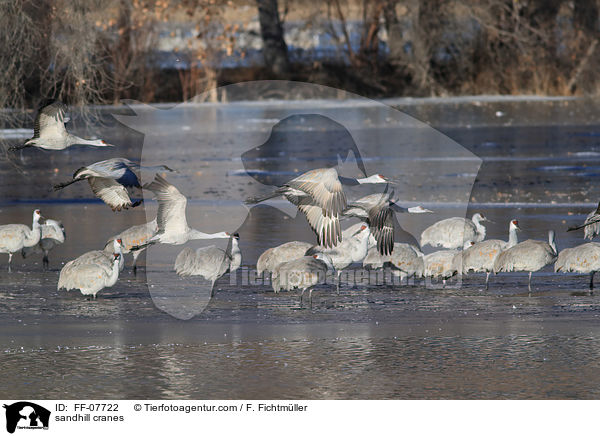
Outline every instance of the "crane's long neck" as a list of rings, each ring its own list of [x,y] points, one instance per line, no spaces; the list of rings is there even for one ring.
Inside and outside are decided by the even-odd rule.
[[[549,244],[550,246],[553,250],[556,255],[558,253],[557,250],[555,243],[555,234],[553,230],[550,230],[548,234]]]
[[[90,140],[82,138],[79,137],[75,135],[69,134],[66,139],[66,143],[67,142],[69,146],[72,145],[78,144],[95,146],[102,147],[110,146],[110,144],[108,144],[103,141],[98,139],[94,140]]]
[[[109,287],[114,285],[118,279],[120,268],[120,257],[119,259],[114,261],[113,263],[111,272],[106,283],[106,286]]]
[[[235,271],[240,267],[242,258],[238,243],[237,238],[233,237],[232,236],[228,254],[231,260],[229,270],[231,273]]]
[[[378,175],[371,176],[364,178],[351,178],[338,175],[338,178],[342,184],[352,186],[361,184],[365,184],[386,183],[380,178],[376,176]]]
[[[517,228],[510,224],[509,229],[509,236],[507,248],[513,247],[513,246],[517,245],[518,241]]]
[[[39,218],[34,216],[32,224],[32,230],[28,234],[25,241],[24,246],[29,247],[33,246],[39,243],[42,235],[42,227],[39,223]]]
[[[228,238],[231,236],[225,232],[219,232],[210,234],[201,232],[195,229],[190,229],[188,234],[189,236],[189,240],[207,239]]]
[[[474,217],[472,220],[476,227],[478,234],[480,234],[483,240],[484,238],[485,240],[486,232],[486,228],[481,223],[481,219],[478,217]]]

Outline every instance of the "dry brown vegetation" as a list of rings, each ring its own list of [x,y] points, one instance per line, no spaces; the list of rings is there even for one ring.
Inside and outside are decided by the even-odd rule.
[[[0,107],[18,109],[35,106],[43,98],[59,98],[72,105],[95,103],[115,103],[124,97],[144,101],[187,100],[223,84],[243,80],[279,78],[317,82],[372,96],[478,94],[482,93],[567,95],[598,94],[600,87],[596,72],[600,61],[598,9],[600,0],[328,0],[321,2],[290,0],[227,1],[221,0],[1,0],[0,8]],[[279,18],[316,34],[329,35],[336,43],[341,56],[276,68],[277,61],[226,70],[220,61],[229,56],[245,57],[245,48],[238,46],[238,35],[257,33],[258,4],[267,9],[273,5],[279,9]],[[193,28],[194,32],[181,35],[179,45],[171,50],[182,68],[158,68],[156,61],[157,50],[166,31],[172,38],[179,27]],[[207,98],[217,100],[221,96],[210,91]]]

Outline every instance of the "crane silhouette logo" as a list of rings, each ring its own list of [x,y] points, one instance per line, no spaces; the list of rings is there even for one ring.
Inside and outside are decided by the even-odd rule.
[[[274,246],[292,239],[317,241],[305,219],[291,203],[277,199],[250,208],[243,202],[250,197],[262,196],[309,170],[334,167],[341,178],[354,179],[380,174],[395,180],[393,190],[402,202],[417,204],[444,202],[453,205],[428,216],[398,218],[403,234],[396,242],[416,243],[425,227],[438,220],[452,216],[466,216],[472,187],[482,160],[434,128],[388,105],[337,89],[307,83],[283,81],[259,81],[235,84],[218,88],[216,94],[222,97],[223,103],[197,104],[215,94],[200,95],[192,101],[163,109],[128,100],[129,111],[114,118],[143,136],[142,165],[157,165],[169,157],[169,163],[178,172],[164,175],[187,199],[186,216],[188,226],[205,233],[238,232],[243,266],[255,265],[260,252],[267,249],[264,233],[267,228],[269,243]],[[160,309],[180,319],[189,319],[203,312],[219,289],[230,278],[230,286],[241,285],[227,268],[216,268],[213,275],[178,276],[174,269],[175,261],[184,248],[194,250],[214,245],[226,254],[228,239],[193,240],[183,245],[154,244],[147,249],[146,278],[154,304]],[[350,199],[386,191],[386,184],[376,185],[344,186],[345,195]],[[144,191],[145,210],[148,223],[156,218],[158,208],[152,192]],[[145,186],[155,175],[142,175]]]
[[[4,405],[6,418],[6,428],[8,433],[14,433],[16,429],[48,429],[51,412],[45,408],[37,404],[30,402],[22,401],[8,405]]]

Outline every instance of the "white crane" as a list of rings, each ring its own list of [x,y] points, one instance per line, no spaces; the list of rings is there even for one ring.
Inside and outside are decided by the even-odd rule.
[[[66,130],[65,125],[69,120],[66,114],[67,107],[61,101],[55,101],[42,107],[37,114],[34,123],[34,136],[21,145],[11,147],[9,150],[17,150],[28,147],[35,147],[48,150],[62,150],[76,144],[88,145],[100,147],[113,146],[100,139],[90,140],[81,138],[70,133]]]
[[[157,220],[155,219],[147,223],[133,226],[110,238],[107,241],[105,249],[113,244],[115,240],[120,239],[122,242],[123,250],[123,254],[127,254],[132,253],[133,257],[133,261],[132,265],[134,276],[137,272],[137,260],[140,254],[148,247],[145,245],[151,237],[156,233],[158,229]],[[142,247],[135,250],[131,249],[135,247]]]
[[[589,242],[575,247],[562,250],[558,255],[554,267],[554,272],[575,272],[579,273],[590,274],[590,279],[589,290],[591,294],[594,288],[593,280],[596,271],[600,271],[600,243]]]
[[[54,186],[55,191],[59,190],[79,181],[87,180],[95,196],[99,198],[113,209],[118,211],[131,207],[135,207],[141,204],[141,200],[133,203],[130,198],[127,189],[129,187],[141,188],[138,176],[141,166],[138,164],[125,158],[114,158],[102,161],[78,169],[74,174],[72,180]],[[169,171],[173,171],[165,166],[143,167],[145,168],[161,168]]]
[[[496,257],[503,251],[514,246],[518,243],[517,231],[520,230],[517,219],[514,219],[509,222],[509,233],[508,242],[496,239],[486,240],[477,243],[456,254],[453,263],[453,269],[461,274],[465,274],[471,271],[476,272],[486,272],[486,280],[485,289],[489,290],[489,275],[493,270]]]
[[[424,230],[421,235],[420,245],[422,247],[428,244],[434,247],[440,246],[444,248],[455,249],[462,248],[467,241],[479,242],[485,239],[486,233],[486,229],[481,223],[486,221],[491,222],[483,214],[475,213],[471,220],[459,217],[453,217],[439,221]]]
[[[130,248],[133,250],[138,250],[145,247],[150,244],[159,243],[163,244],[178,245],[184,244],[190,240],[224,238],[229,238],[230,234],[226,232],[218,232],[213,234],[209,234],[201,232],[188,226],[186,218],[186,210],[187,200],[185,196],[181,194],[177,188],[168,182],[160,175],[156,174],[154,179],[151,183],[144,186],[144,188],[153,192],[158,202],[157,221],[157,231],[146,243]]]
[[[584,228],[584,239],[592,240],[596,236],[600,234],[600,202],[596,209],[588,214],[583,224],[578,226],[571,227],[566,231],[572,231]]]
[[[318,237],[318,244],[328,248],[336,246],[342,239],[341,229],[339,219],[347,204],[346,197],[341,184],[359,184],[388,183],[386,178],[378,174],[365,178],[355,179],[338,176],[336,168],[321,168],[309,171],[291,180],[268,195],[260,197],[251,197],[246,200],[246,204],[255,204],[274,197],[283,196],[291,203],[295,205],[306,217],[311,227]]]
[[[304,292],[308,289],[310,306],[312,309],[312,294],[313,288],[319,284],[327,282],[327,272],[334,269],[331,259],[324,253],[318,253],[311,256],[305,256],[279,265],[273,273],[272,278],[272,288],[276,294],[282,289],[289,291],[296,289],[301,289],[300,302],[302,308]]]
[[[356,232],[349,237],[344,238],[340,244],[333,248],[326,248],[319,246],[314,246],[305,253],[309,256],[320,253],[326,254],[331,262],[336,272],[336,288],[339,295],[340,288],[340,278],[342,270],[354,263],[361,262],[367,256],[370,233],[369,227],[364,223]]]
[[[392,273],[404,279],[413,276],[418,278],[423,276],[424,270],[424,255],[416,246],[409,244],[395,242],[391,255],[381,255],[376,247],[370,248],[363,262],[363,266],[373,269],[379,269],[384,267],[387,262],[392,266]]]
[[[94,300],[99,291],[107,287],[113,286],[118,279],[119,271],[119,254],[113,253],[109,270],[104,264],[88,263],[72,264],[73,261],[67,263],[60,272],[57,290],[64,289],[68,291],[72,289],[79,289],[83,295],[91,295]]]
[[[557,256],[557,251],[555,243],[555,233],[551,229],[548,234],[548,242],[533,240],[527,240],[503,251],[498,255],[494,263],[494,273],[502,272],[521,271],[525,271],[529,272],[529,277],[528,286],[529,294],[531,294],[531,277],[533,272],[537,271],[554,262]]]
[[[386,188],[386,192],[375,194],[370,194],[350,203],[343,212],[343,215],[349,217],[355,217],[367,222],[371,229],[371,234],[376,241],[379,252],[383,255],[388,255],[392,252],[394,245],[394,212],[409,213],[413,214],[422,213],[432,213],[432,211],[420,206],[404,208],[396,204],[391,198],[393,192],[389,193]]]
[[[280,264],[303,257],[306,253],[313,245],[309,243],[300,241],[292,241],[267,249],[259,256],[257,263],[257,275],[261,276],[265,271],[270,275]]]
[[[11,262],[13,253],[20,251],[25,247],[30,247],[38,244],[42,235],[42,228],[39,222],[43,218],[40,212],[37,208],[33,213],[33,220],[31,230],[28,226],[21,224],[9,224],[0,226],[0,253],[8,253],[8,271],[11,272]]]
[[[37,253],[43,253],[43,268],[47,269],[49,264],[48,253],[55,247],[64,243],[66,237],[66,233],[64,227],[60,221],[49,219],[45,219],[45,221],[41,226],[42,232],[40,241],[36,245],[29,247],[23,247],[21,251],[22,257],[26,258],[32,254]]]
[[[203,247],[196,250],[187,247],[180,252],[175,260],[174,269],[179,276],[201,276],[207,280],[211,281],[213,285],[222,276],[228,272],[235,272],[241,264],[242,258],[238,243],[239,237],[239,233],[234,233],[231,237],[226,251],[214,246]],[[214,286],[211,292],[211,297],[214,297]]]

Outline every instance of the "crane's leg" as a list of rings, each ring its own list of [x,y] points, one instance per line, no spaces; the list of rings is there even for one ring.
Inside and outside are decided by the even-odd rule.
[[[8,253],[9,256],[8,261],[8,271],[10,274],[11,270],[11,267],[12,253]]]
[[[486,292],[489,288],[489,280],[490,272],[488,272],[490,271],[486,272],[486,277],[485,288]]]
[[[337,275],[337,295],[341,294],[340,293],[340,283],[341,271],[338,270],[336,273]]]
[[[137,259],[139,255],[141,252],[141,250],[138,250],[133,252],[133,264],[132,264],[134,276],[138,275],[137,274]]]
[[[47,270],[49,269],[49,265],[48,252],[46,251],[44,251],[43,262],[43,270]]]
[[[312,311],[312,296],[313,288],[310,288],[309,293],[309,307]]]
[[[303,297],[305,290],[306,289],[303,289],[300,295],[300,308],[303,308]]]
[[[531,296],[531,279],[532,273],[530,270],[529,275],[528,288],[529,292],[529,296]]]
[[[590,284],[589,289],[591,295],[593,292],[594,287],[593,282],[595,271],[592,271],[590,274]]]

